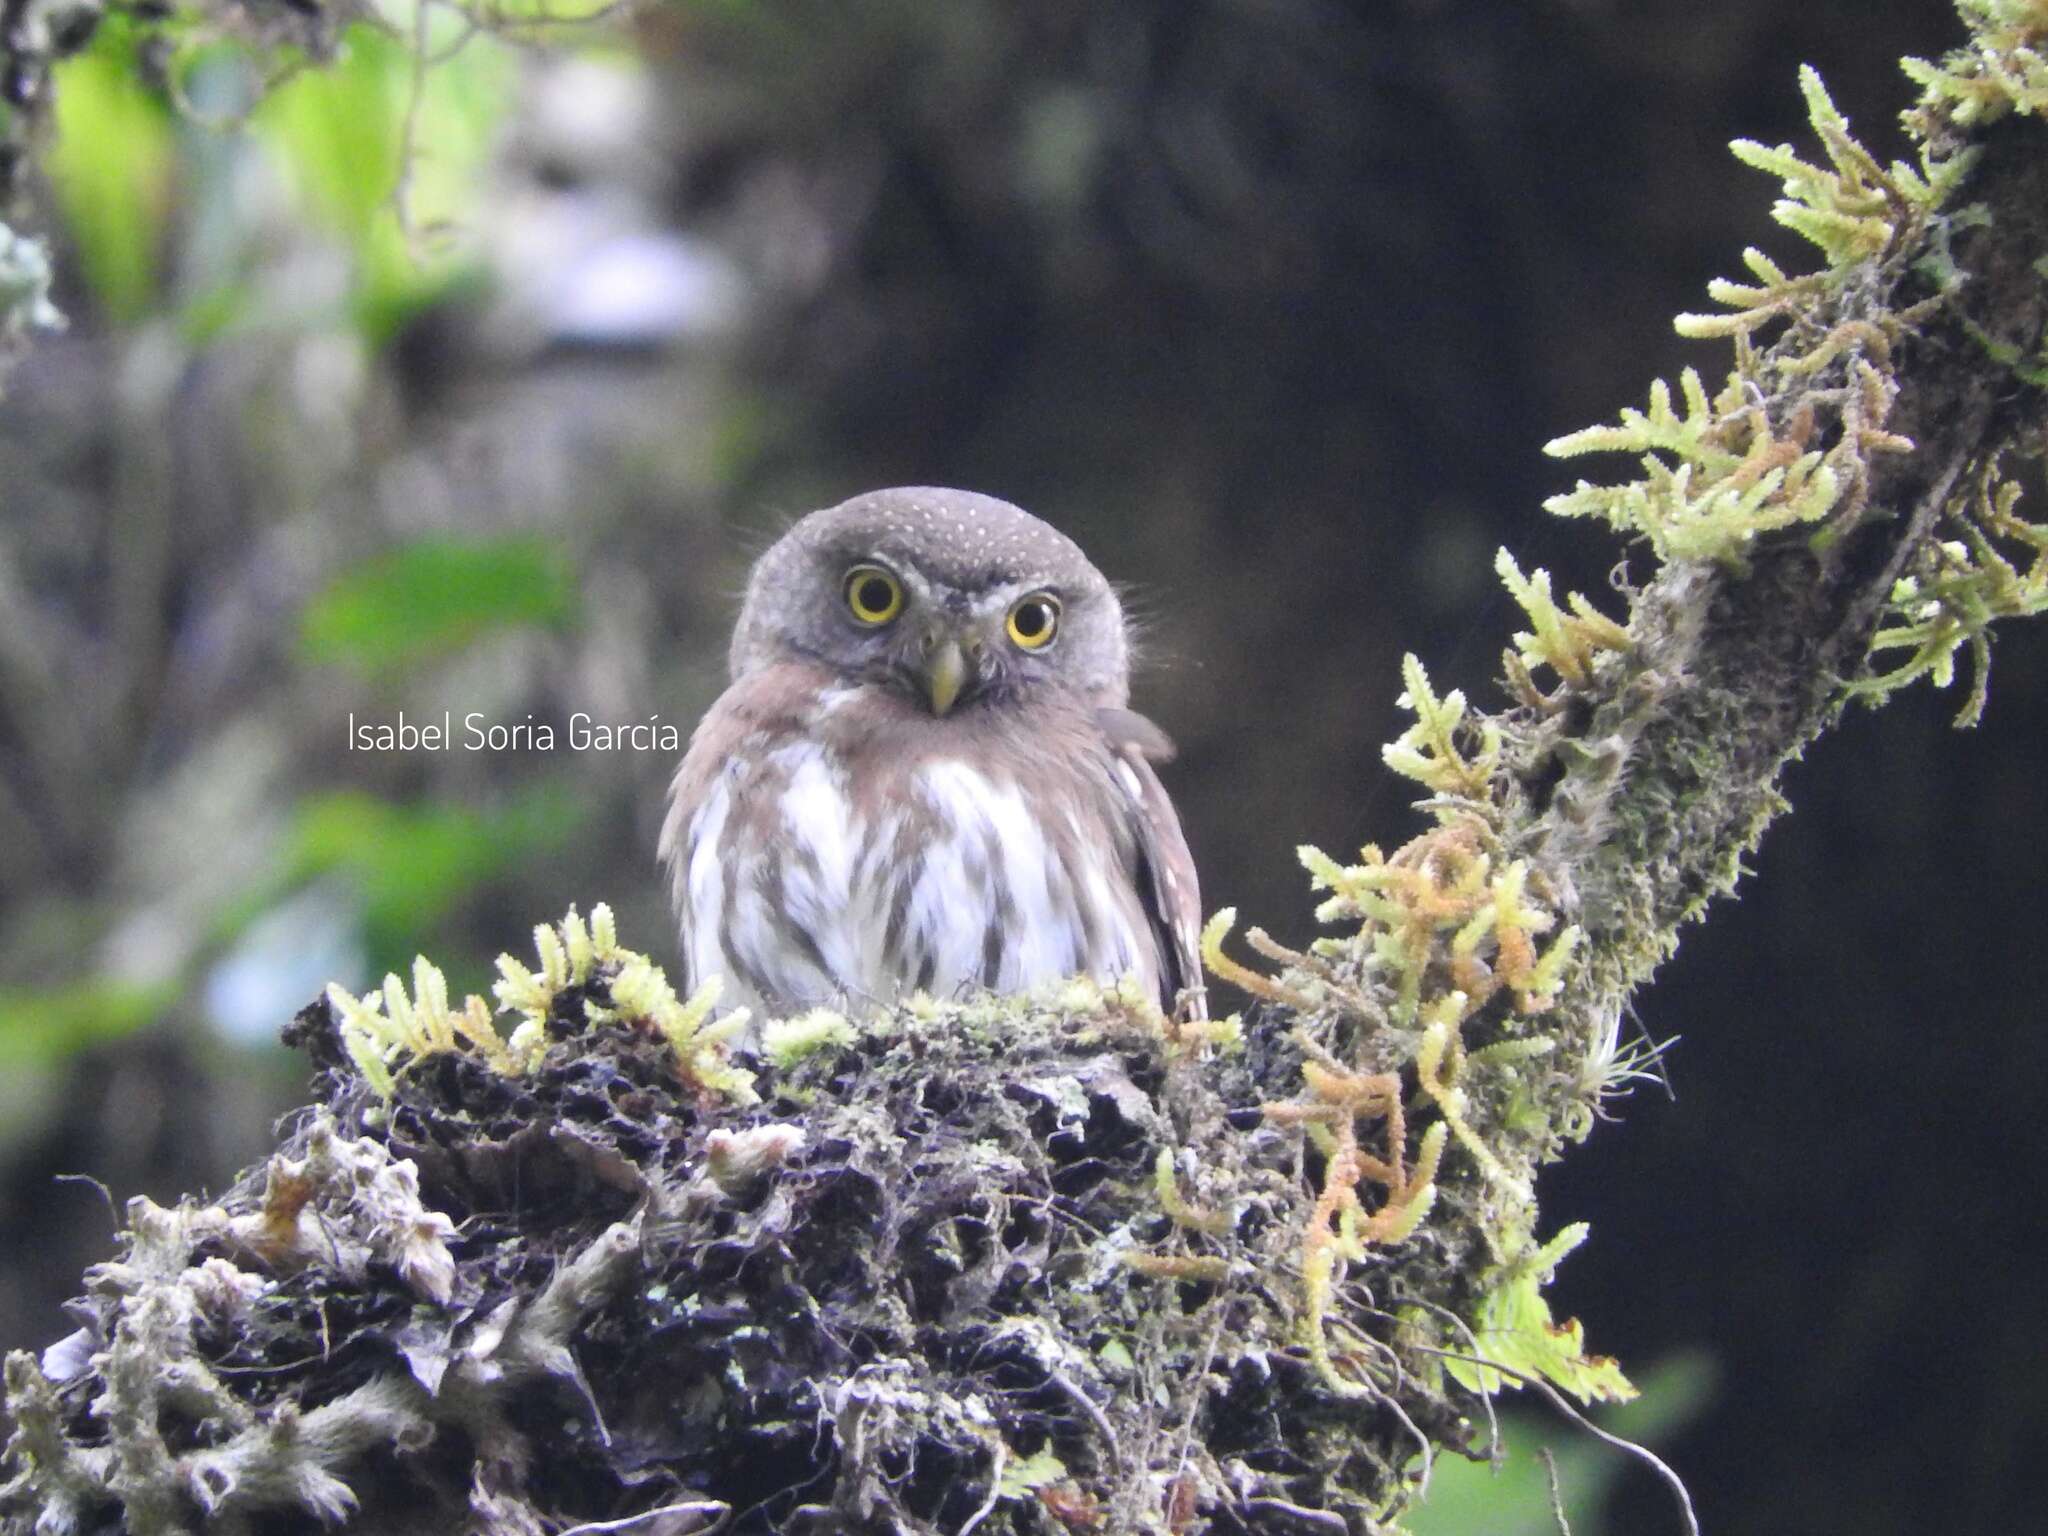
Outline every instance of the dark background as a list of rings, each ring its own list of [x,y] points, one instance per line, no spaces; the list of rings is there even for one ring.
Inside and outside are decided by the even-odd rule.
[[[479,274],[368,322],[317,303],[319,238],[221,191],[234,141],[180,133],[148,302],[124,312],[67,275],[70,333],[36,343],[0,401],[0,1075],[0,1345],[42,1344],[109,1226],[90,1174],[122,1198],[222,1187],[298,1089],[297,1064],[250,1041],[332,976],[358,990],[425,949],[465,987],[570,902],[612,901],[629,941],[666,957],[670,941],[651,853],[669,763],[654,754],[348,754],[347,714],[693,720],[721,685],[723,639],[749,558],[789,517],[881,483],[949,483],[1005,495],[1060,523],[1135,594],[1150,658],[1137,698],[1182,744],[1170,782],[1216,905],[1298,940],[1313,930],[1293,845],[1397,844],[1418,825],[1377,751],[1395,732],[1400,652],[1487,703],[1514,614],[1489,570],[1498,545],[1598,596],[1621,548],[1539,510],[1581,470],[1542,458],[1541,443],[1640,402],[1652,377],[1726,361],[1669,329],[1754,242],[1790,265],[1808,257],[1767,215],[1776,188],[1726,155],[1732,136],[1810,145],[1794,76],[1809,61],[1881,156],[1900,152],[1901,53],[1935,54],[1962,36],[1947,4],[1205,0],[840,3],[670,5],[641,22],[609,96],[557,60],[526,63],[475,214]],[[1788,774],[1795,814],[1769,834],[1749,878],[1638,1001],[1670,1071],[1544,1180],[1546,1227],[1589,1219],[1595,1235],[1559,1272],[1556,1306],[1631,1367],[1697,1348],[1716,1364],[1713,1404],[1667,1445],[1712,1532],[2027,1529],[2038,1516],[2048,1388],[2037,1331],[2048,1062],[2038,1003],[2048,639],[2021,627],[2001,637],[1989,716],[1973,734],[1947,727],[1962,699],[1923,688],[1845,722]],[[425,642],[386,664],[307,642],[307,614],[375,561],[441,538],[527,540],[562,588],[536,621]],[[684,311],[592,327],[546,278],[587,255],[562,232],[636,231],[697,277]],[[226,241],[257,318],[216,330],[193,324],[194,273]],[[1604,1529],[1672,1529],[1662,1491],[1630,1474]],[[140,989],[133,1031],[104,1022]]]

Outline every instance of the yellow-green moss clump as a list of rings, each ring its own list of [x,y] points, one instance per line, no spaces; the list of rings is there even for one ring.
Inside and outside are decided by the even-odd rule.
[[[706,1094],[752,1103],[752,1074],[731,1064],[726,1047],[749,1023],[745,1009],[710,1023],[722,984],[715,976],[686,1001],[678,998],[662,970],[647,955],[620,947],[611,910],[600,902],[587,922],[572,908],[560,924],[535,928],[539,970],[529,970],[508,953],[498,957],[497,1010],[520,1018],[509,1038],[499,1035],[490,1006],[473,994],[458,1011],[451,1006],[445,976],[425,956],[416,957],[411,997],[397,975],[387,975],[382,990],[356,997],[334,984],[327,989],[348,1054],[367,1082],[387,1099],[394,1092],[394,1075],[467,1043],[493,1072],[515,1076],[533,1072],[550,1042],[550,1028],[618,1020],[656,1034],[672,1048],[682,1078]]]

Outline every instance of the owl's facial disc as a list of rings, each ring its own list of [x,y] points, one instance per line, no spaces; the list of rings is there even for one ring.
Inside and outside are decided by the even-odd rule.
[[[1118,594],[1078,547],[1055,529],[1008,503],[958,490],[909,487],[869,493],[804,517],[756,562],[729,652],[735,680],[782,662],[800,661],[855,684],[887,688],[937,717],[1007,709],[1040,697],[1065,697],[1096,707],[1121,707],[1128,698],[1129,647]]]

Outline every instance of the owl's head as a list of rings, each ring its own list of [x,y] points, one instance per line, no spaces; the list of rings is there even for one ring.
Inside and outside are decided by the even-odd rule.
[[[978,493],[914,486],[870,492],[801,519],[754,565],[729,659],[735,679],[780,661],[804,658],[848,677],[909,690],[936,714],[1046,688],[1069,690],[1094,706],[1122,707],[1128,698],[1128,650],[1122,610],[1113,588],[1070,538],[1011,504]]]

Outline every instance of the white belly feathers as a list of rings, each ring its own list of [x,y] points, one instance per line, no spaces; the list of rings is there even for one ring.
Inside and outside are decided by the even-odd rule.
[[[679,886],[691,984],[722,974],[721,1009],[778,1007],[887,1003],[916,990],[946,997],[980,985],[1011,992],[1083,972],[1109,982],[1137,969],[1142,986],[1157,990],[1134,925],[1143,920],[1133,901],[1117,899],[1131,884],[1108,837],[1088,838],[1071,812],[1050,830],[1014,780],[994,777],[960,759],[936,758],[898,779],[895,797],[864,809],[853,804],[842,768],[820,743],[796,742],[776,748],[750,772],[730,762],[690,821]]]

